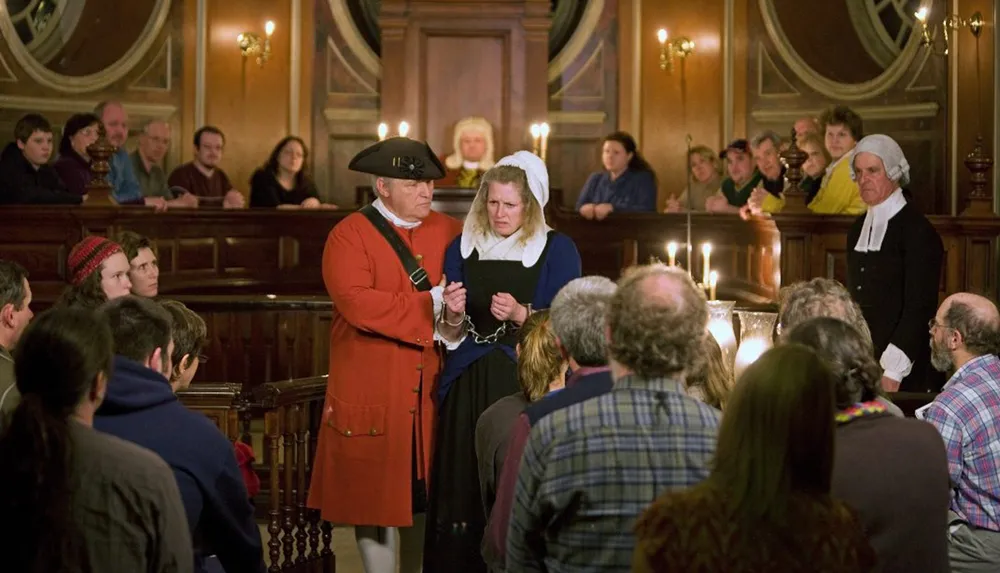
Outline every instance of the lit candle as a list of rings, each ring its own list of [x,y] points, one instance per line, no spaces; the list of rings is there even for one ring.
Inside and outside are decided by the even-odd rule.
[[[670,266],[676,266],[676,255],[678,246],[676,242],[669,242],[667,246],[668,261]]]
[[[710,258],[712,250],[712,247],[710,243],[705,243],[702,245],[703,263],[703,279],[702,281],[703,285],[707,285],[709,283],[710,263]]]
[[[533,140],[532,147],[532,153],[540,156],[539,144],[539,140],[541,135],[541,128],[539,124],[535,123],[530,126],[530,132]]]
[[[928,7],[922,7],[917,11],[915,12],[914,16],[921,24],[925,24],[928,14]]]
[[[275,25],[273,21],[267,21],[265,25],[265,33],[268,38],[272,36],[275,29]]]
[[[709,274],[709,300],[716,301],[716,291],[718,280],[718,273],[715,271],[711,271]]]
[[[386,139],[389,129],[387,123],[380,123],[378,126],[378,135],[380,141]]]
[[[662,28],[658,30],[657,35],[658,42],[663,45],[667,42],[668,34],[666,30]]]
[[[548,123],[543,123],[540,125],[541,145],[541,152],[540,156],[544,163],[547,157],[547,142],[550,131],[550,127]]]
[[[409,124],[405,121],[400,121],[398,128],[398,133],[400,137],[407,137],[410,128]]]

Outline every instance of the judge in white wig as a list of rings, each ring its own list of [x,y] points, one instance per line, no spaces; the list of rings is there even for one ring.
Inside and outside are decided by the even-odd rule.
[[[906,390],[911,391],[939,390],[943,380],[930,366],[928,323],[936,314],[943,250],[941,238],[926,217],[905,198],[902,187],[910,182],[910,167],[898,143],[887,135],[868,135],[858,142],[851,162],[851,173],[869,210],[852,224],[847,237],[848,289],[859,305],[870,328],[877,358],[883,369],[882,387],[888,391]]]
[[[478,188],[482,175],[494,166],[494,141],[492,125],[483,117],[467,117],[457,122],[453,134],[453,152],[444,159],[446,170],[446,176],[435,184],[439,187]]]
[[[445,272],[448,283],[461,283],[467,294],[463,304],[447,304],[438,323],[437,337],[445,342],[449,352],[437,386],[438,422],[427,518],[424,571],[485,571],[480,549],[485,524],[484,499],[480,491],[474,437],[477,418],[498,399],[520,391],[517,375],[516,331],[533,310],[548,308],[558,291],[570,281],[581,276],[581,259],[572,239],[548,228],[543,211],[549,199],[549,180],[545,163],[533,153],[520,151],[502,159],[485,174],[464,225],[463,234],[451,243],[445,254]]]

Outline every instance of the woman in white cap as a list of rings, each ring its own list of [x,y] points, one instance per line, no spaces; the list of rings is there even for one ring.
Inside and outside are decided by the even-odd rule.
[[[940,380],[932,375],[929,362],[929,342],[928,321],[934,318],[937,308],[943,248],[940,236],[925,216],[906,200],[901,187],[909,182],[909,166],[899,145],[887,135],[876,134],[864,137],[856,146],[850,167],[852,178],[857,182],[862,199],[868,206],[868,211],[854,222],[847,235],[848,288],[859,305],[870,328],[876,354],[883,369],[882,387],[887,391],[907,390],[920,391],[940,389]]]
[[[572,239],[547,227],[543,211],[549,197],[548,173],[542,160],[530,152],[520,151],[502,159],[485,174],[464,225],[463,234],[450,245],[445,255],[445,272],[448,283],[462,283],[467,294],[458,301],[449,296],[436,330],[450,351],[437,385],[438,420],[430,485],[424,571],[476,573],[486,571],[480,549],[486,520],[479,485],[474,435],[478,416],[497,400],[520,391],[515,350],[517,330],[534,309],[547,309],[556,294],[566,283],[581,276],[581,259]]]

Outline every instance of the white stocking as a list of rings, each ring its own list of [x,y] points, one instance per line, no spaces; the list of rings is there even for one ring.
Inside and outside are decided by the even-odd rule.
[[[421,513],[413,516],[413,527],[399,528],[400,542],[400,573],[422,573],[423,552],[425,528],[425,514]]]
[[[392,528],[373,526],[355,526],[355,535],[365,573],[396,573],[396,558],[398,542],[396,528]]]

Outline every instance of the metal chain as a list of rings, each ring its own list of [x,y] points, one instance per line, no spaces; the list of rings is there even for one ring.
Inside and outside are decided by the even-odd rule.
[[[472,335],[473,339],[476,344],[494,344],[507,332],[508,322],[502,322],[499,328],[493,333],[486,336],[482,336],[476,331],[469,315],[465,314],[465,321],[467,325],[468,334]]]

